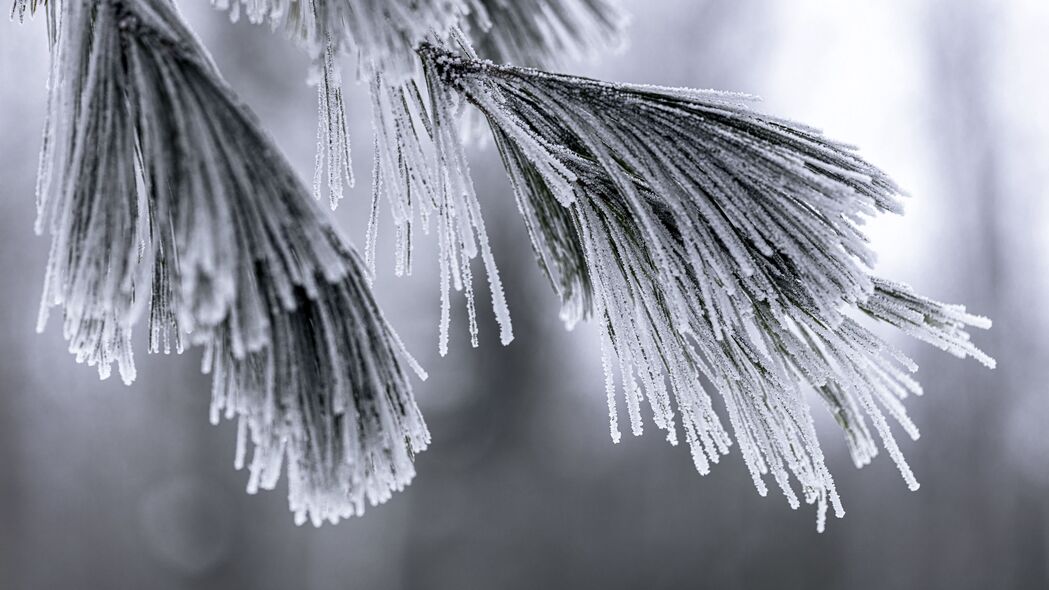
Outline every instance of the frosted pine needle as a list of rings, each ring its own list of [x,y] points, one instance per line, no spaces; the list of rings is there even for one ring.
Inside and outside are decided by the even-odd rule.
[[[18,20],[19,22],[23,22],[27,13],[31,15],[35,13],[37,9],[39,0],[15,0],[12,6],[12,9],[10,15],[11,20]]]
[[[323,193],[323,177],[327,169],[327,190],[331,208],[334,210],[344,195],[344,186],[352,187],[356,184],[352,166],[351,147],[346,117],[341,70],[337,64],[338,54],[333,43],[329,41],[324,51],[315,58],[311,74],[312,82],[317,86],[318,102],[318,121],[317,138],[318,144],[315,157],[314,196],[319,199]]]
[[[475,0],[476,6],[470,13],[465,26],[474,42],[478,54],[499,63],[510,63],[523,66],[549,66],[560,65],[570,60],[585,58],[620,49],[625,43],[623,33],[628,18],[613,0]]]
[[[919,435],[899,400],[919,388],[907,374],[917,367],[855,320],[856,309],[959,356],[972,356],[992,367],[994,362],[971,344],[965,327],[989,327],[989,321],[915,295],[905,288],[868,276],[873,258],[859,225],[876,212],[900,212],[896,186],[880,171],[812,129],[752,112],[736,96],[708,91],[624,85],[492,64],[428,45],[421,50],[431,88],[453,89],[482,112],[492,128],[540,261],[563,300],[563,316],[570,322],[592,314],[602,325],[613,439],[619,439],[613,366],[617,366],[632,433],[643,432],[642,401],[649,404],[655,425],[676,445],[679,419],[698,471],[705,474],[733,442],[711,404],[708,386],[722,396],[733,435],[761,495],[770,475],[794,508],[803,500],[817,504],[820,530],[829,505],[839,517],[844,513],[814,429],[805,389],[816,389],[844,429],[856,464],[866,464],[878,451],[868,420],[911,488],[919,487],[895,440],[886,416],[893,418],[912,439]],[[800,498],[790,479],[800,483]]]
[[[272,345],[245,355],[233,354],[228,334],[220,334],[209,342],[204,367],[214,374],[212,421],[217,423],[220,414],[239,421],[236,467],[250,466],[248,492],[275,488],[286,453],[290,504],[298,524],[310,519],[314,525],[364,513],[366,506],[380,504],[409,483],[415,475],[413,456],[428,447],[430,436],[411,394],[404,363],[411,363],[372,299],[357,258],[351,253],[343,253],[347,275],[335,284],[317,276],[317,293],[310,295],[299,287],[294,309],[284,309],[279,293],[268,293],[270,308],[282,310],[269,316]],[[245,454],[248,441],[255,448],[250,461]],[[268,278],[260,268],[259,282]]]
[[[365,258],[373,273],[379,200],[388,201],[396,232],[396,275],[411,274],[414,237],[419,227],[428,232],[433,217],[439,245],[441,316],[438,346],[441,355],[448,353],[451,290],[464,291],[472,346],[478,342],[471,262],[478,256],[482,258],[503,345],[513,339],[509,312],[464,155],[456,95],[431,86],[428,104],[419,88],[421,78],[415,48],[426,40],[456,39],[464,46],[468,45],[459,28],[468,28],[490,57],[545,63],[586,55],[620,44],[625,15],[608,0],[528,0],[520,3],[501,0],[430,0],[422,2],[361,0],[318,0],[308,3],[279,0],[215,0],[237,20],[244,9],[252,22],[267,22],[299,42],[312,55],[319,92],[319,122],[314,193],[322,193],[324,165],[328,165],[328,190],[333,208],[342,194],[339,164],[349,160],[341,87],[334,55],[340,51],[356,53],[361,75],[370,84],[376,140],[372,213],[367,232]]]
[[[625,16],[610,0],[430,0],[313,0],[304,3],[296,0],[212,0],[215,6],[229,12],[231,19],[238,20],[244,12],[252,23],[266,23],[288,35],[306,49],[314,61],[311,79],[318,89],[318,145],[313,193],[319,198],[327,169],[327,189],[333,209],[343,196],[343,184],[353,185],[338,55],[343,52],[354,54],[363,80],[379,75],[396,87],[417,73],[416,47],[427,39],[446,39],[461,28],[470,29],[487,57],[527,64],[551,64],[620,46]]]
[[[381,75],[376,75],[371,86],[376,138],[376,177],[374,202],[384,197],[389,205],[396,231],[396,270],[398,275],[411,272],[413,236],[419,226],[428,232],[433,218],[439,246],[441,310],[439,351],[443,356],[448,351],[451,298],[451,290],[464,291],[472,346],[478,343],[471,263],[480,255],[488,278],[493,310],[500,328],[500,341],[505,345],[512,341],[513,333],[509,310],[469,170],[457,123],[460,104],[456,95],[443,88],[430,87],[430,105],[425,104],[422,93],[412,80],[398,84],[387,83]],[[368,241],[371,258],[375,239],[377,207],[373,204]]]
[[[130,331],[148,308],[151,351],[181,350],[183,335],[206,348],[205,369],[214,372],[213,419],[221,413],[240,422],[236,465],[250,464],[249,491],[274,487],[286,456],[291,506],[298,522],[332,520],[363,512],[366,502],[380,503],[414,477],[413,454],[427,447],[429,435],[413,399],[405,367],[418,369],[378,310],[367,287],[363,267],[246,108],[239,104],[169,0],[77,0],[48,6],[58,33],[53,46],[50,105],[41,166],[40,221],[53,235],[43,308],[63,306],[65,335],[78,359],[98,366],[104,378],[115,361],[127,382],[134,378]],[[246,458],[246,442],[255,449],[249,462]]]
[[[399,80],[416,70],[414,48],[431,34],[445,35],[469,9],[470,0],[327,0],[212,0],[216,7],[228,11],[232,20],[238,20],[243,12],[252,23],[266,23],[283,32],[303,47],[314,60],[310,80],[318,89],[318,147],[316,155],[314,194],[320,199],[327,170],[327,190],[332,208],[336,207],[343,194],[343,187],[354,184],[343,96],[341,69],[337,62],[341,53],[354,53],[364,78],[380,72]]]
[[[392,76],[396,73],[408,76],[415,68],[414,49],[433,34],[446,35],[470,11],[476,0],[312,0],[305,2],[298,0],[212,0],[216,7],[230,12],[231,17],[236,21],[244,11],[251,22],[266,23],[283,32],[302,45],[315,57],[320,55],[331,45],[342,51],[354,52],[368,73],[381,69]]]

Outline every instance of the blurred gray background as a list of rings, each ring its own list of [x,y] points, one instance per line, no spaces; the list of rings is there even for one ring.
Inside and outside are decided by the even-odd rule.
[[[818,535],[812,509],[790,510],[780,496],[758,497],[736,451],[704,478],[694,472],[686,448],[672,448],[654,434],[611,445],[595,333],[585,326],[569,334],[559,324],[556,301],[538,272],[497,158],[491,151],[472,154],[473,168],[514,317],[517,340],[502,349],[490,321],[482,324],[482,348],[469,349],[464,321],[454,323],[452,353],[443,360],[436,355],[438,295],[434,243],[421,242],[416,277],[396,279],[389,245],[380,248],[379,301],[431,376],[415,388],[433,433],[434,446],[418,458],[418,477],[409,490],[359,519],[319,529],[293,526],[283,491],[247,496],[246,474],[233,471],[234,426],[207,424],[209,380],[199,374],[199,351],[172,358],[139,356],[139,380],[130,388],[73,363],[55,321],[42,336],[33,331],[48,241],[32,234],[34,180],[45,96],[47,53],[43,22],[0,27],[0,589],[126,588],[379,589],[438,588],[1049,588],[1049,339],[1047,327],[1049,228],[1049,4],[1041,0],[890,0],[851,4],[832,0],[632,0],[631,46],[624,54],[574,66],[574,71],[616,80],[737,90],[762,95],[766,111],[820,126],[887,170],[912,193],[906,217],[881,219],[870,226],[881,273],[995,319],[995,329],[975,337],[1000,363],[994,372],[902,339],[899,344],[919,361],[926,395],[907,404],[924,437],[903,447],[923,486],[911,494],[885,455],[863,470],[853,468],[838,430],[818,411],[826,451],[849,514]],[[233,85],[257,112],[305,178],[312,173],[316,95],[304,84],[306,60],[289,42],[244,23],[233,25],[201,0],[180,4]],[[336,214],[349,235],[360,244],[367,220],[370,132],[368,101],[355,86],[348,101],[359,185]],[[481,318],[492,317],[480,297]]]

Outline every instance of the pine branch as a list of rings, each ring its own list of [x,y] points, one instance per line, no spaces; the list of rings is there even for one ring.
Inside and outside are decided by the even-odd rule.
[[[475,106],[492,130],[540,265],[560,298],[566,324],[593,317],[601,326],[612,438],[620,440],[617,372],[633,435],[642,434],[641,406],[647,399],[656,426],[676,445],[679,418],[697,468],[703,474],[736,442],[761,495],[770,474],[792,507],[815,503],[821,531],[829,505],[844,514],[815,431],[806,392],[814,389],[841,426],[854,461],[862,467],[884,446],[912,490],[919,486],[894,439],[889,417],[914,439],[919,435],[901,400],[919,392],[914,362],[879,338],[865,324],[884,323],[959,356],[995,363],[970,342],[969,327],[988,328],[991,322],[869,274],[874,258],[860,226],[873,214],[900,211],[899,190],[884,173],[813,129],[756,113],[737,94],[609,83],[481,61],[461,29],[468,29],[486,57],[541,64],[615,44],[622,19],[606,0],[403,0],[219,1],[236,19],[243,3],[252,21],[267,21],[302,43],[314,58],[321,116],[315,192],[319,197],[325,159],[333,207],[351,179],[338,53],[353,50],[371,89],[376,129],[372,215],[362,264],[318,210],[244,107],[240,106],[167,0],[84,0],[50,13],[54,54],[51,105],[41,171],[41,213],[54,235],[44,306],[64,305],[66,334],[74,353],[106,374],[114,361],[128,381],[134,374],[129,333],[149,302],[152,350],[179,348],[184,331],[208,351],[205,367],[215,373],[212,416],[240,417],[237,466],[244,465],[247,436],[256,447],[249,490],[275,485],[285,448],[296,518],[337,519],[384,500],[412,478],[411,455],[429,442],[400,363],[412,362],[370,298],[361,264],[373,267],[378,200],[388,201],[397,233],[397,274],[411,273],[413,232],[434,220],[438,237],[442,306],[439,351],[447,352],[451,288],[465,292],[472,344],[478,344],[471,262],[482,257],[503,344],[513,339],[509,313],[464,152],[460,118],[467,105]],[[711,390],[724,400],[729,429],[714,409]],[[32,10],[32,0],[16,0],[14,17]]]
[[[115,361],[126,382],[134,378],[130,331],[149,307],[150,352],[181,350],[183,335],[206,349],[204,369],[214,373],[212,420],[223,414],[240,422],[236,466],[250,465],[249,491],[275,486],[286,453],[291,505],[298,522],[331,520],[364,512],[365,502],[380,503],[413,479],[412,455],[428,446],[429,435],[413,399],[404,363],[420,372],[373,301],[360,260],[316,204],[247,108],[240,104],[169,0],[75,0],[49,6],[49,16],[58,26],[53,48],[49,106],[40,179],[40,224],[53,234],[40,327],[50,306],[63,307],[65,335],[78,359],[96,365],[104,379]],[[255,449],[249,464],[245,457],[248,439]]]
[[[806,386],[817,390],[844,429],[856,464],[866,464],[878,450],[866,422],[868,418],[912,490],[918,486],[896,443],[885,415],[893,417],[913,439],[919,435],[899,400],[920,389],[907,374],[917,367],[855,320],[857,310],[955,354],[995,364],[969,342],[966,326],[989,328],[989,321],[915,295],[906,288],[868,276],[874,257],[859,226],[875,212],[899,212],[898,189],[884,173],[810,128],[757,114],[739,103],[742,97],[715,92],[615,84],[507,66],[499,66],[427,44],[420,51],[433,96],[456,92],[482,112],[491,127],[541,262],[564,304],[563,314],[570,322],[592,313],[602,325],[612,437],[620,440],[613,363],[618,365],[632,433],[642,434],[641,403],[647,398],[655,424],[675,444],[678,413],[698,471],[705,474],[733,442],[713,408],[709,386],[723,398],[733,433],[760,494],[766,494],[765,475],[771,475],[794,508],[800,503],[790,476],[800,483],[804,500],[817,504],[820,530],[828,504],[843,514],[832,476],[825,464],[804,393]],[[454,112],[454,100],[434,109]]]

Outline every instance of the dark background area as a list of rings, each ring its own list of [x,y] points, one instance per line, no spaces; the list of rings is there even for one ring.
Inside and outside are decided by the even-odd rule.
[[[514,318],[516,341],[501,348],[484,296],[478,296],[482,347],[470,350],[460,304],[449,357],[436,355],[438,300],[435,243],[421,241],[416,276],[397,280],[388,241],[380,247],[377,294],[388,316],[432,377],[415,389],[433,434],[433,447],[418,457],[418,478],[407,491],[361,518],[319,528],[293,526],[284,491],[245,495],[246,473],[233,471],[234,426],[208,424],[209,379],[199,374],[199,351],[176,357],[139,357],[139,381],[127,388],[114,378],[104,383],[67,353],[56,321],[40,336],[34,327],[48,241],[32,234],[34,180],[46,92],[47,53],[43,22],[0,24],[0,589],[126,588],[381,589],[436,588],[1049,588],[1049,341],[1045,303],[1049,298],[1049,116],[1049,6],[1039,0],[889,0],[859,7],[829,0],[632,0],[631,45],[625,53],[574,66],[574,71],[616,80],[737,90],[762,95],[766,111],[820,126],[893,174],[911,192],[907,217],[879,220],[869,227],[883,273],[938,299],[961,302],[996,321],[994,329],[975,338],[1000,364],[994,372],[902,339],[897,342],[920,363],[925,396],[907,401],[923,439],[902,446],[923,487],[910,493],[886,455],[857,471],[827,411],[814,412],[848,514],[817,535],[812,509],[791,510],[780,496],[758,497],[735,450],[705,478],[695,473],[686,448],[671,448],[656,434],[610,443],[596,333],[587,325],[565,332],[554,299],[536,266],[496,154],[473,152],[472,166]],[[187,0],[180,3],[233,86],[258,113],[305,179],[312,173],[316,96],[304,83],[306,60],[288,41]],[[362,243],[370,188],[370,112],[360,87],[352,87],[348,100],[359,184],[336,213],[349,236]]]

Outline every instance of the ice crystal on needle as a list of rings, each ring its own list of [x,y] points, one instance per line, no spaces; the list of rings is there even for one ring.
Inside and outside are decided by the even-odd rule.
[[[286,456],[291,506],[298,522],[332,520],[363,512],[366,503],[380,503],[413,479],[412,455],[428,446],[429,435],[413,399],[405,368],[414,364],[372,300],[361,261],[334,228],[246,108],[238,102],[169,0],[73,0],[49,6],[50,16],[58,25],[53,50],[50,105],[41,170],[40,220],[53,236],[43,307],[62,306],[65,334],[77,358],[97,365],[104,378],[115,361],[128,382],[134,375],[129,332],[148,308],[151,351],[181,350],[182,338],[206,348],[204,368],[214,374],[213,420],[223,414],[240,422],[236,465],[250,465],[249,491],[274,487]],[[250,461],[245,457],[249,440],[254,450]]]
[[[844,513],[815,432],[804,385],[817,390],[844,428],[857,465],[867,462],[877,451],[868,420],[912,489],[918,485],[897,446],[885,415],[895,419],[912,438],[918,434],[899,401],[918,386],[907,374],[917,367],[855,320],[864,313],[955,354],[974,357],[993,367],[993,361],[970,344],[966,326],[989,327],[989,321],[915,295],[907,288],[868,276],[873,257],[859,226],[872,213],[900,211],[897,188],[885,174],[812,129],[753,112],[736,96],[717,92],[624,85],[492,64],[430,45],[421,49],[431,88],[453,88],[483,113],[491,126],[541,263],[562,299],[569,322],[591,313],[602,325],[613,439],[619,437],[613,366],[617,366],[632,433],[643,433],[642,406],[647,401],[655,424],[676,445],[679,419],[698,471],[705,474],[733,442],[712,405],[709,389],[722,396],[734,437],[759,491],[764,495],[769,474],[794,508],[800,503],[790,478],[800,483],[802,500],[817,504],[821,530],[827,506]]]

